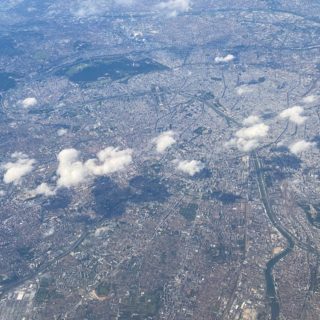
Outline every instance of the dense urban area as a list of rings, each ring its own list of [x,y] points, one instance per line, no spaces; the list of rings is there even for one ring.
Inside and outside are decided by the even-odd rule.
[[[0,8],[0,320],[64,320],[68,319],[141,320],[272,320],[319,320],[320,308],[320,172],[319,163],[320,135],[320,2],[315,0],[238,0],[83,0],[1,0]]]

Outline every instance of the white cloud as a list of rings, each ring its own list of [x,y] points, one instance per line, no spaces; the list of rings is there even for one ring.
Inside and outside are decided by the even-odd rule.
[[[50,236],[54,234],[55,230],[54,226],[51,227],[45,231],[44,230],[43,236],[46,237]]]
[[[90,159],[84,164],[91,174],[99,176],[106,175],[122,170],[132,162],[132,149],[118,150],[117,148],[109,147],[104,149],[97,153],[97,159]]]
[[[259,143],[257,139],[252,139],[248,140],[240,138],[240,139],[237,140],[237,148],[241,151],[245,152],[249,152],[255,149],[259,146]]]
[[[255,115],[252,115],[243,120],[243,125],[246,126],[251,126],[260,122],[261,122],[261,121],[260,117]]]
[[[99,16],[104,14],[108,11],[109,11],[112,5],[130,6],[131,5],[136,1],[132,0],[108,0],[110,1],[102,0],[76,0],[78,1],[74,1],[73,5],[71,7],[71,13],[75,16],[79,18],[88,18],[94,16]]]
[[[309,142],[304,140],[300,140],[290,145],[289,148],[290,151],[295,154],[298,154],[307,150],[315,146],[317,144],[313,142]]]
[[[307,96],[302,99],[303,103],[307,103],[305,104],[316,102],[318,100],[318,96],[314,95],[311,95]]]
[[[80,159],[80,152],[72,148],[62,150],[58,155],[57,181],[57,185],[54,187],[50,186],[46,183],[42,183],[35,189],[31,191],[31,194],[36,195],[40,195],[51,196],[55,195],[57,190],[62,187],[70,188],[71,187],[76,187],[89,181],[96,176],[105,176],[119,171],[125,169],[132,161],[132,149],[119,150],[118,148],[108,147],[97,153],[97,157],[86,161],[85,162]]]
[[[249,93],[253,92],[253,89],[251,87],[244,85],[241,86],[236,89],[236,91],[237,95],[241,96],[246,94]]]
[[[59,165],[57,171],[58,178],[57,183],[58,187],[70,187],[77,186],[87,181],[94,176],[101,176],[110,174],[122,170],[132,162],[132,150],[130,149],[121,150],[112,147],[108,147],[97,153],[97,158],[87,160],[86,162],[79,161],[80,153],[75,149],[65,149],[60,152],[58,156]]]
[[[156,149],[158,153],[162,153],[168,148],[172,145],[176,143],[176,141],[174,138],[175,133],[172,131],[166,131],[161,134],[156,138],[152,142],[156,145]]]
[[[177,16],[180,13],[189,11],[191,8],[191,1],[189,0],[170,0],[166,1],[163,1],[156,5],[156,9],[158,9],[167,13],[168,16],[173,17]]]
[[[32,193],[35,195],[39,195],[52,196],[56,194],[56,189],[51,187],[46,183],[41,183]]]
[[[133,4],[135,1],[136,0],[115,0],[115,3],[119,5],[125,6],[129,6]]]
[[[237,138],[233,138],[226,143],[225,144],[226,147],[235,146],[239,150],[243,152],[249,152],[259,147],[259,140],[257,139],[249,139]]]
[[[33,169],[33,165],[37,162],[33,159],[29,159],[27,155],[24,154],[19,152],[16,152],[12,154],[12,158],[17,160],[14,162],[9,162],[5,164],[2,166],[6,171],[4,175],[3,180],[6,184],[12,183],[17,184],[19,184],[24,176],[30,173]]]
[[[63,187],[69,187],[76,186],[84,182],[88,177],[88,171],[83,162],[80,161],[79,158],[80,153],[74,149],[64,149],[59,153],[58,158],[59,163],[57,171],[58,177],[59,177],[57,182],[58,186]]]
[[[279,116],[283,119],[288,119],[292,122],[299,125],[303,124],[306,121],[307,117],[301,115],[304,111],[304,109],[300,106],[294,106],[290,108],[288,108],[286,109],[281,112]]]
[[[251,139],[262,138],[266,136],[269,130],[269,126],[268,126],[263,123],[257,123],[259,124],[255,124],[249,127],[242,128],[235,133],[235,136],[241,139]]]
[[[38,102],[36,98],[32,97],[29,97],[25,99],[22,102],[22,106],[25,108],[33,107],[33,106],[37,105]]]
[[[82,18],[84,18],[97,15],[100,13],[98,12],[104,11],[99,5],[94,3],[95,2],[88,0],[90,1],[83,1],[79,7],[75,9],[72,13],[77,17]]]
[[[230,54],[229,54],[225,56],[224,57],[220,56],[215,57],[215,63],[227,63],[233,61],[235,59],[234,55]]]
[[[58,130],[57,133],[59,137],[60,137],[68,133],[68,130],[63,128],[62,128]]]
[[[182,161],[176,160],[173,162],[177,164],[177,170],[181,171],[191,176],[195,176],[194,175],[202,170],[204,166],[203,165],[200,161],[194,160],[189,161],[185,160]]]
[[[249,152],[259,147],[259,143],[261,139],[267,136],[269,130],[269,126],[268,126],[263,123],[255,123],[261,119],[256,116],[251,116],[246,119],[242,122],[246,125],[253,125],[242,128],[235,132],[234,137],[224,145],[227,147],[232,146],[236,146],[240,151],[245,152]]]
[[[77,17],[80,18],[87,18],[93,16],[97,16],[103,14],[107,11],[109,10],[109,5],[106,1],[102,0],[77,0],[75,4],[71,7],[71,13]]]

